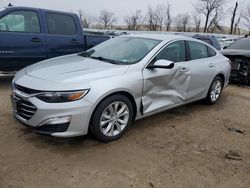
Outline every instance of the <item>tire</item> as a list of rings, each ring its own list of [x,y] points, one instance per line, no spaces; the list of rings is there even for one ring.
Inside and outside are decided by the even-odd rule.
[[[131,124],[133,120],[133,116],[134,114],[133,110],[133,106],[130,100],[126,97],[122,95],[114,95],[107,98],[100,102],[93,114],[91,119],[90,130],[94,137],[99,141],[103,142],[107,142],[116,140],[122,136],[127,130],[128,128]]]
[[[219,99],[221,95],[223,88],[223,81],[221,77],[217,76],[212,82],[209,89],[208,93],[204,101],[206,104],[211,105],[215,104]]]

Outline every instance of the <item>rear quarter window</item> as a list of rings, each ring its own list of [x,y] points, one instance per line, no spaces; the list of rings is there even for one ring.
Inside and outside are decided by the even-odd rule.
[[[218,55],[216,54],[218,53],[214,52],[216,51],[211,48],[207,46],[208,52],[208,56],[211,57]]]
[[[66,35],[73,35],[77,34],[77,28],[73,17],[69,15],[66,15],[54,13],[47,13],[46,20],[47,18],[48,32],[49,34]]]

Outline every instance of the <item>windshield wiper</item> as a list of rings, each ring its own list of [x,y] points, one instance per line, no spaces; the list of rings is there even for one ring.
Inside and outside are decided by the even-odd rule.
[[[91,57],[89,56],[95,52],[95,50],[93,49],[89,51],[85,51],[83,52],[78,54],[79,56],[86,57]]]
[[[97,56],[89,56],[89,58],[96,59],[102,61],[108,62],[114,64],[119,64],[114,60],[108,59],[100,56],[96,57]]]

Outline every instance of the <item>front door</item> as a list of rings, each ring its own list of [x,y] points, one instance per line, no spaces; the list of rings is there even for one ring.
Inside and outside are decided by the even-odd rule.
[[[157,68],[153,69],[147,69],[147,68],[143,70],[143,76],[144,80],[142,101],[143,107],[143,112],[145,115],[162,109],[166,109],[181,104],[185,102],[187,97],[187,92],[190,82],[190,71],[186,64],[187,64],[186,59],[185,41],[176,41],[169,44],[158,53],[151,63],[153,63],[159,60],[169,60],[174,62],[175,64],[174,68],[170,69]]]
[[[33,63],[37,62],[46,58],[46,47],[44,34],[42,33],[40,23],[41,23],[39,17],[38,12],[34,11],[26,10],[18,10],[12,11],[7,13],[0,18],[0,42],[1,40],[0,49],[0,70],[5,71],[18,70]]]

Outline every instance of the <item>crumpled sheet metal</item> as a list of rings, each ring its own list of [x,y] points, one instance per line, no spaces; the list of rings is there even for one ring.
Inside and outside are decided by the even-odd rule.
[[[152,76],[147,78],[147,75],[145,75],[144,79],[144,94],[142,98],[143,109],[143,113],[146,114],[151,112],[157,109],[170,107],[176,105],[183,102],[186,99],[187,95],[187,91],[189,86],[190,80],[190,71],[182,72],[180,71],[181,67],[178,67],[178,68],[170,70],[157,70],[158,72],[161,71],[161,72],[160,76],[156,77],[154,77],[153,73],[145,73],[148,74],[152,74]]]

